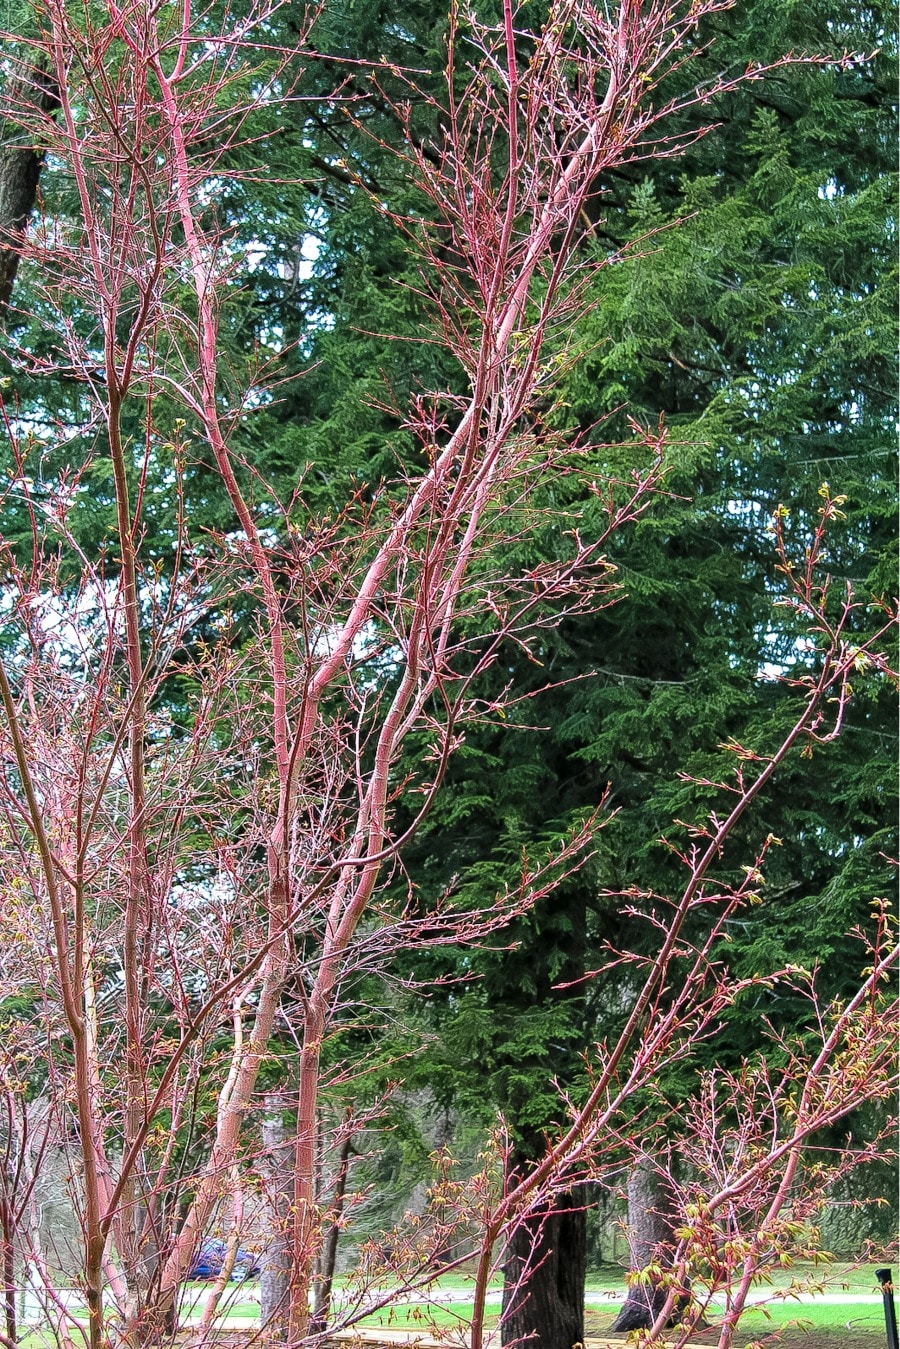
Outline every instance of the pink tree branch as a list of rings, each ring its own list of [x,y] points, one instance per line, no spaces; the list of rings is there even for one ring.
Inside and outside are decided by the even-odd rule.
[[[564,333],[591,304],[589,283],[598,264],[581,258],[582,215],[602,172],[647,152],[674,153],[685,139],[665,139],[660,119],[736,83],[720,79],[679,105],[653,106],[654,90],[678,63],[700,17],[722,8],[718,0],[672,6],[623,0],[609,16],[581,0],[557,4],[520,58],[519,12],[506,0],[498,27],[453,14],[444,102],[423,96],[442,129],[427,148],[413,133],[408,109],[394,108],[410,139],[397,158],[435,219],[392,217],[417,249],[436,336],[468,379],[464,395],[423,394],[404,417],[423,451],[422,468],[388,487],[383,505],[352,501],[337,521],[315,523],[307,540],[291,535],[290,511],[235,450],[234,427],[249,399],[226,395],[220,325],[235,260],[205,209],[211,180],[272,92],[232,98],[259,42],[288,85],[295,52],[275,52],[266,27],[279,5],[253,2],[244,19],[203,9],[108,1],[89,13],[44,0],[35,52],[55,70],[61,118],[13,107],[72,178],[78,209],[24,243],[63,360],[20,352],[27,369],[77,377],[113,471],[116,558],[85,560],[66,518],[89,459],[56,485],[48,508],[28,486],[15,418],[4,414],[26,500],[34,556],[26,575],[4,545],[18,592],[12,652],[0,673],[5,718],[3,808],[11,837],[1,865],[31,888],[46,1021],[61,1013],[71,1039],[83,1185],[84,1279],[90,1310],[89,1349],[105,1343],[104,1272],[110,1277],[123,1339],[134,1346],[173,1327],[179,1286],[241,1157],[246,1122],[291,977],[297,989],[299,1055],[289,1336],[297,1344],[309,1334],[309,1282],[320,1235],[315,1156],[322,1050],[352,976],[406,944],[479,939],[547,891],[590,845],[592,818],[549,861],[524,863],[521,887],[476,915],[445,906],[424,926],[406,911],[380,912],[382,877],[434,800],[465,727],[498,710],[479,701],[479,681],[510,640],[525,647],[537,629],[611,604],[617,592],[602,548],[645,509],[661,479],[665,431],[635,431],[634,471],[609,488],[608,526],[597,540],[571,539],[558,561],[516,576],[503,559],[537,483],[580,475],[595,436],[576,444],[542,427],[536,411],[571,358]],[[842,645],[847,618],[826,619],[823,594],[816,610],[826,650],[793,729],[686,856],[689,872],[620,1040],[603,1053],[590,1097],[539,1166],[488,1208],[476,1299],[477,1349],[491,1242],[591,1157],[598,1135],[646,1074],[705,1032],[730,995],[726,981],[710,979],[721,918],[694,950],[684,943],[686,915],[705,905],[730,913],[751,886],[716,886],[709,876],[735,826],[796,743],[838,732],[824,721],[828,697],[846,700],[847,671],[861,656]],[[238,529],[192,541],[180,488],[187,438],[162,439],[170,398],[206,443]],[[152,475],[172,458],[178,535],[169,587],[141,552]],[[195,618],[210,617],[221,636],[191,656],[190,732],[182,744],[157,710]],[[193,1141],[207,1107],[213,1122],[192,1156],[158,1141],[164,1118]],[[236,595],[253,612],[254,637],[236,653],[227,610]],[[79,561],[83,579],[73,600],[52,557],[61,549]],[[403,790],[421,792],[421,809],[401,833],[393,812]],[[402,750],[421,731],[432,752],[403,779]],[[685,959],[688,988],[667,1004],[668,976]],[[801,606],[815,599],[810,569],[791,584]],[[458,47],[463,21],[476,58],[463,70]],[[186,1186],[192,1194],[180,1226],[171,1207]],[[54,1059],[59,1093],[68,1090],[68,1067]],[[39,620],[41,608],[62,615],[55,632]],[[121,970],[122,998],[103,973]],[[144,429],[127,441],[126,414]]]

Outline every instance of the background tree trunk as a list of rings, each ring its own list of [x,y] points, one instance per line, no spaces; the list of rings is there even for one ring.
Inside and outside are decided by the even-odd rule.
[[[262,1140],[265,1157],[265,1184],[268,1238],[261,1262],[260,1285],[261,1321],[266,1339],[271,1342],[284,1343],[287,1338],[291,1258],[289,1232],[293,1186],[293,1151],[284,1126],[281,1099],[276,1095],[266,1096],[262,1130]]]
[[[535,1342],[543,1349],[569,1349],[584,1339],[584,1286],[586,1271],[586,1215],[582,1196],[565,1194],[557,1197],[552,1207],[539,1210],[517,1229],[508,1243],[505,1262],[501,1345]]]
[[[0,126],[0,321],[4,317],[9,305],[19,263],[21,238],[36,203],[38,186],[45,153],[44,149],[28,143],[26,133],[4,121]],[[10,98],[14,101],[29,104],[44,114],[53,114],[59,106],[58,94],[51,78],[45,70],[35,67],[29,80],[21,79]]]
[[[5,1193],[0,1196],[0,1251],[2,1257],[2,1281],[6,1339],[11,1344],[17,1344],[15,1245],[16,1227],[12,1211],[12,1207]]]
[[[310,1327],[313,1332],[321,1334],[327,1327],[339,1242],[351,1157],[354,1151],[354,1134],[349,1131],[353,1108],[349,1106],[345,1112],[344,1123],[348,1131],[340,1147],[329,1216],[329,1226],[319,1254],[318,1267],[314,1285],[314,1301]]]
[[[644,1156],[631,1173],[627,1187],[628,1223],[631,1252],[631,1267],[633,1271],[644,1269],[653,1261],[657,1245],[671,1238],[675,1218],[673,1193],[650,1157]],[[624,1332],[651,1326],[665,1300],[666,1291],[657,1284],[649,1283],[631,1286],[626,1301],[612,1327],[613,1332]]]

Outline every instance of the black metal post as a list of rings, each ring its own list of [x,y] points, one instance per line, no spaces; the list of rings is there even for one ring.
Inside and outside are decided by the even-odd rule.
[[[894,1298],[894,1291],[890,1268],[876,1269],[875,1274],[881,1286],[883,1298],[887,1341],[888,1349],[900,1349],[898,1342],[898,1328]]]

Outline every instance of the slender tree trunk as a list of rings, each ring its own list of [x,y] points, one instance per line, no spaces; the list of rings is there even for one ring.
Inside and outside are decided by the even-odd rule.
[[[265,1098],[262,1126],[262,1140],[266,1161],[266,1204],[268,1237],[261,1264],[260,1284],[261,1318],[266,1340],[281,1344],[287,1340],[291,1265],[290,1234],[291,1201],[293,1192],[293,1149],[285,1131],[280,1097],[273,1094]]]
[[[644,1156],[632,1171],[627,1184],[628,1222],[631,1251],[631,1267],[634,1272],[644,1269],[653,1261],[658,1244],[671,1239],[675,1218],[672,1190],[649,1156]],[[615,1333],[651,1327],[666,1298],[666,1290],[657,1283],[634,1284],[629,1290],[627,1298],[612,1328]]]
[[[2,1272],[6,1338],[12,1344],[17,1343],[16,1308],[15,1249],[15,1220],[13,1214],[13,1206],[6,1194],[0,1196],[0,1247],[2,1247]]]
[[[324,1331],[327,1326],[339,1241],[351,1157],[353,1153],[354,1134],[348,1131],[341,1145],[329,1217],[330,1225],[323,1243],[315,1282],[314,1303],[310,1326],[311,1331],[316,1333]],[[348,1106],[345,1113],[345,1127],[349,1129],[353,1106]]]
[[[221,1268],[205,1301],[200,1321],[190,1349],[204,1349],[215,1320],[223,1296],[227,1293],[230,1280],[236,1264],[244,1219],[244,1197],[241,1170],[237,1162],[231,1170],[232,1214]]]
[[[584,1340],[584,1288],[586,1272],[586,1216],[582,1198],[569,1193],[557,1196],[550,1208],[541,1209],[518,1228],[508,1243],[505,1262],[501,1340],[502,1345],[530,1343],[543,1349],[568,1349]]]
[[[326,1022],[325,998],[318,991],[311,999],[304,1026],[304,1045],[300,1056],[296,1134],[294,1141],[290,1308],[289,1338],[293,1344],[305,1339],[309,1330],[310,1309],[309,1304],[313,1270],[320,1246],[321,1234],[318,1198],[316,1188],[317,1166],[317,1119],[321,1044]]]
[[[0,322],[4,317],[9,305],[20,258],[20,241],[36,202],[39,181],[45,153],[43,149],[30,143],[28,136],[8,123],[0,123]],[[36,67],[29,80],[21,80],[12,94],[10,101],[26,103],[45,114],[53,114],[60,105],[55,85],[46,71]]]

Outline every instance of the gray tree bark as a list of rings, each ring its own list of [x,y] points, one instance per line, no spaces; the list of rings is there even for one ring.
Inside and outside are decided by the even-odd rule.
[[[7,119],[0,122],[0,322],[4,318],[8,309],[19,264],[22,238],[37,199],[38,186],[45,156],[44,148],[35,143],[35,138]],[[27,77],[21,77],[11,90],[7,102],[9,106],[28,108],[49,116],[56,112],[59,102],[54,82],[46,70],[35,66]]]
[[[283,1122],[282,1104],[279,1095],[265,1097],[262,1127],[263,1160],[268,1237],[261,1263],[260,1283],[261,1321],[266,1340],[272,1343],[285,1343],[288,1335],[291,1256],[290,1248],[291,1208],[293,1193],[293,1150]]]
[[[551,1205],[537,1212],[518,1228],[509,1241],[505,1258],[501,1337],[501,1345],[531,1344],[542,1349],[570,1349],[584,1341],[584,1293],[586,1257],[586,1218],[583,1195],[563,1194],[555,1198]]]
[[[671,1188],[649,1157],[644,1156],[631,1172],[627,1186],[628,1224],[631,1249],[631,1268],[635,1271],[643,1269],[653,1262],[659,1243],[669,1241],[675,1222],[674,1198]],[[652,1282],[632,1286],[612,1328],[612,1332],[625,1332],[651,1326],[665,1301],[667,1290]]]

